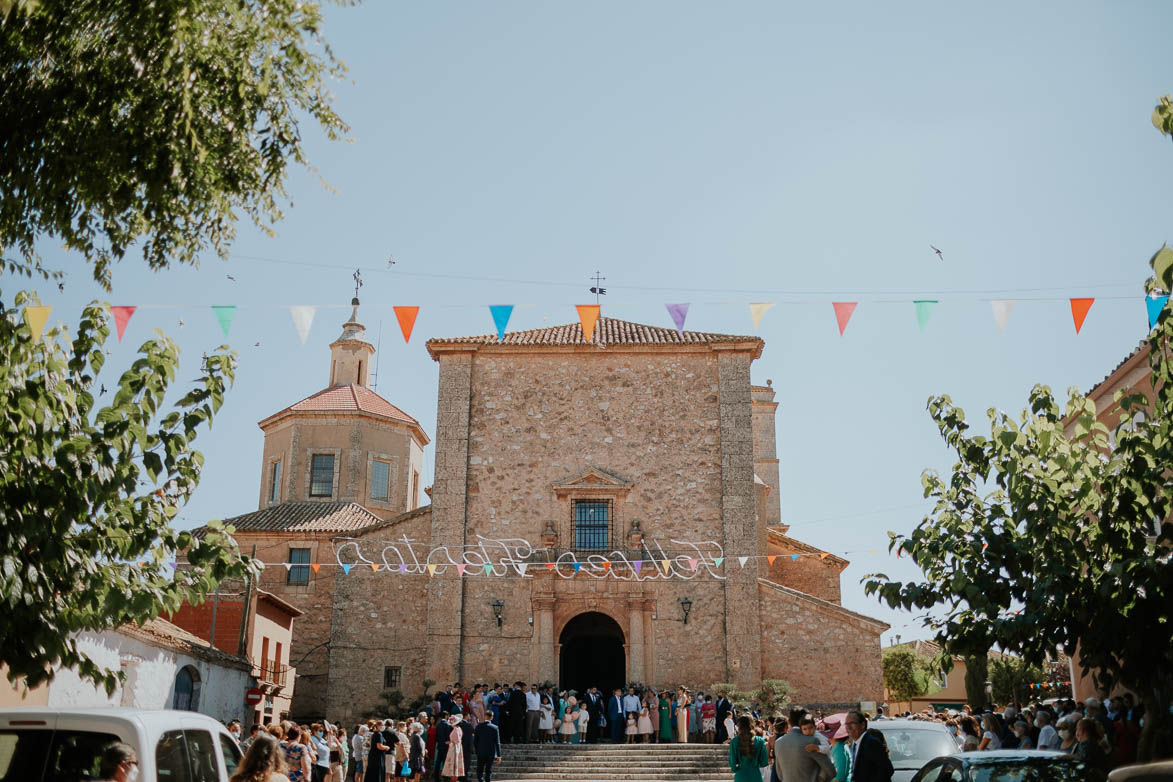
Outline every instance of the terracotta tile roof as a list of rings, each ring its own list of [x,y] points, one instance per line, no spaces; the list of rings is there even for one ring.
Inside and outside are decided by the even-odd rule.
[[[325,389],[310,396],[261,421],[262,426],[268,421],[290,412],[361,412],[392,419],[417,426],[419,422],[368,388],[357,385],[342,385]]]
[[[223,520],[224,524],[231,525],[239,531],[322,532],[347,532],[361,530],[383,522],[380,518],[359,504],[351,502],[324,503],[320,502],[287,502],[268,507],[254,512]]]
[[[209,646],[207,641],[161,618],[155,618],[149,620],[141,626],[130,623],[117,628],[118,633],[164,648],[172,649],[181,653],[207,660],[216,663],[246,670],[251,669],[251,665],[246,658],[225,652]]]
[[[688,345],[740,342],[759,342],[758,353],[764,343],[759,337],[685,331],[679,334],[675,329],[647,325],[611,318],[599,317],[590,344],[601,346],[624,345]],[[536,346],[563,346],[586,345],[581,324],[575,323],[530,330],[506,333],[504,340],[499,340],[496,334],[473,336],[431,339],[426,343],[429,349],[434,345],[462,344]]]
[[[1139,354],[1148,350],[1148,340],[1147,336],[1138,343],[1137,347],[1126,356],[1085,394],[1089,397],[1094,396],[1101,387],[1106,383],[1126,364]]]

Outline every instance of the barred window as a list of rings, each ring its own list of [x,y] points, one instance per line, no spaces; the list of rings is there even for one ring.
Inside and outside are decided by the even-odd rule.
[[[330,497],[333,492],[334,466],[334,454],[313,454],[311,461],[311,478],[310,497]]]
[[[310,566],[310,549],[306,548],[291,548],[289,551],[289,562],[291,566],[288,571],[287,580],[287,584],[308,584],[309,580]]]
[[[581,550],[605,550],[609,544],[610,518],[610,502],[606,500],[576,500],[574,504],[575,548]]]
[[[399,689],[401,680],[401,667],[395,666],[393,667],[389,666],[384,668],[384,689]]]

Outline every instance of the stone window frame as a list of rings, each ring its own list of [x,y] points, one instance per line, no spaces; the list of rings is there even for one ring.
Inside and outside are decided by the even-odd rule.
[[[580,549],[584,553],[598,553],[625,549],[628,532],[626,521],[622,516],[622,509],[634,483],[593,465],[584,471],[565,480],[554,483],[552,487],[558,502],[566,501],[566,506],[561,515],[563,520],[558,525],[558,537],[562,541],[561,550],[579,551],[576,546],[575,501],[582,500],[599,502],[606,501],[609,505],[608,544],[605,549]]]
[[[617,523],[616,504],[613,497],[603,496],[580,497],[574,497],[570,499],[571,523],[569,541],[573,542],[571,548],[576,551],[603,553],[607,552],[615,548]],[[579,547],[579,535],[577,507],[579,503],[603,504],[607,509],[606,530],[606,540],[601,547]]]
[[[399,457],[388,453],[368,451],[366,468],[366,499],[372,507],[386,508],[390,509],[394,507],[397,495],[396,486],[398,475]],[[388,497],[384,500],[374,499],[371,494],[373,486],[373,465],[376,460],[390,463],[388,486]]]
[[[338,448],[312,447],[306,450],[307,455],[305,471],[305,495],[308,502],[337,502],[342,449]],[[331,492],[330,496],[312,496],[313,459],[314,455],[334,455],[334,466]]]
[[[275,505],[281,502],[284,493],[284,488],[281,484],[285,481],[287,474],[285,462],[285,454],[283,453],[269,458],[267,465],[267,480],[268,484],[265,502],[266,506]],[[279,479],[274,480],[274,465],[281,464],[281,475]]]
[[[400,689],[402,681],[402,666],[384,666],[384,690],[389,689]]]

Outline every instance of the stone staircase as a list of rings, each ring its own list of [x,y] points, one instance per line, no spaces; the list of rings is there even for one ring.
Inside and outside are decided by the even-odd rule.
[[[665,744],[526,745],[522,744],[504,744],[502,761],[494,769],[493,780],[580,780],[584,782],[610,780],[682,782],[727,782],[734,778],[728,767],[728,746],[701,744]]]

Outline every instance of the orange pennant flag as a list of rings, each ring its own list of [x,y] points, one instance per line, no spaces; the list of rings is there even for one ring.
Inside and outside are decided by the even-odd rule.
[[[373,572],[377,572],[379,568],[379,564],[371,563],[370,566]]]
[[[405,343],[408,343],[418,314],[419,306],[394,306],[393,308],[405,340]]]
[[[1070,305],[1076,333],[1079,334],[1080,330],[1091,307],[1094,302],[1095,298],[1070,298]]]
[[[611,563],[608,561],[604,560],[602,563],[602,568],[605,572],[606,571],[610,569]]]
[[[552,571],[556,568],[556,563],[552,562],[548,562],[550,563],[546,563],[546,566],[547,570]]]
[[[594,330],[598,319],[600,315],[601,309],[599,305],[576,305],[580,320],[585,342],[590,343],[592,339]]]
[[[829,556],[829,552],[821,552],[819,556],[820,560],[824,560]]]
[[[313,563],[312,565],[311,563],[311,568],[316,575],[320,570],[321,564],[319,563]]]
[[[767,555],[768,564],[772,566],[777,557],[777,555],[769,555],[768,557]]]
[[[856,307],[858,302],[833,302],[833,306],[838,326],[841,336],[843,335],[850,319]]]

